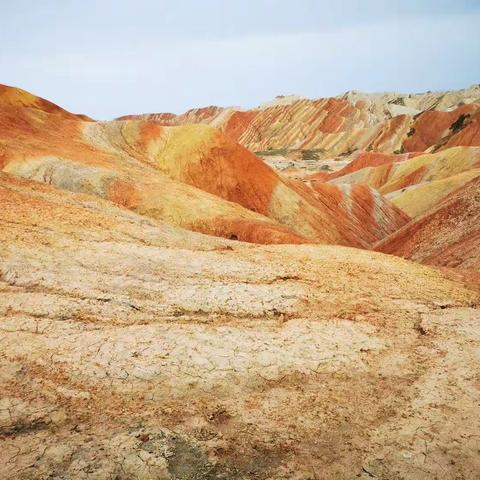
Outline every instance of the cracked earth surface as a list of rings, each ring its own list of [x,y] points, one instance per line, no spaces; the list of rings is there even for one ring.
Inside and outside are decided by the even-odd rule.
[[[46,186],[31,188],[28,181],[3,185],[6,195],[2,197],[0,273],[0,479],[330,479],[371,478],[394,479],[477,478],[480,467],[480,322],[478,290],[443,272],[383,254],[331,246],[259,246],[227,241],[164,226],[90,197],[59,192]]]

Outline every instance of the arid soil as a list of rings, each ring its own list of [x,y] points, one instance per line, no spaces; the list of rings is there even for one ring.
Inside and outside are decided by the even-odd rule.
[[[285,98],[250,112],[208,107],[177,117],[166,114],[100,123],[15,88],[0,86],[0,479],[25,480],[393,480],[478,479],[480,470],[480,288],[479,193],[478,86],[456,92],[416,95],[348,93],[338,98],[313,101]],[[295,163],[289,176],[275,171],[236,140],[253,149],[291,147],[308,171]],[[309,170],[317,160],[325,169]],[[337,173],[328,165],[343,162]]]
[[[217,239],[159,224],[94,197],[64,192],[32,182],[4,176],[2,184],[1,336],[0,478],[31,479],[187,479],[474,478],[479,470],[480,348],[478,292],[438,271],[391,256],[335,246],[257,246]]]

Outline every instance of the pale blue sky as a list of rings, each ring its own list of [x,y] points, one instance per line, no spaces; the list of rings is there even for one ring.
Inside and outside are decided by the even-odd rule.
[[[18,86],[51,100],[70,110],[105,119],[125,114],[160,111],[181,112],[193,107],[212,105],[256,106],[280,94],[295,94],[313,98],[339,94],[347,90],[383,91],[392,90],[407,92],[460,88],[480,82],[480,0],[171,0],[1,0],[2,22],[0,37],[0,83]]]

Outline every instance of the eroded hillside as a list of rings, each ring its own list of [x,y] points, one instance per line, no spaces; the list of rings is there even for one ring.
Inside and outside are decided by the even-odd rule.
[[[290,243],[313,242],[367,247],[405,224],[409,217],[388,201],[381,198],[379,214],[368,218],[369,230],[363,228],[362,210],[349,208],[357,202],[345,192],[323,204],[301,185],[280,176],[252,153],[212,127],[200,125],[177,127],[164,127],[149,121],[128,121],[99,122],[72,120],[70,116],[27,107],[0,103],[0,168],[8,173],[48,183],[67,190],[97,195],[153,219],[204,233],[258,243]],[[325,187],[324,197],[332,190]]]
[[[357,92],[349,92],[342,96],[316,100],[302,99],[294,97],[278,98],[276,102],[268,103],[253,110],[242,110],[231,108],[209,107],[191,110],[181,115],[156,113],[139,116],[131,115],[122,118],[139,118],[149,119],[165,125],[181,125],[203,123],[219,128],[232,138],[251,150],[269,154],[276,151],[301,150],[311,151],[322,158],[346,155],[359,150],[372,150],[385,153],[397,153],[423,151],[443,141],[447,146],[480,145],[478,123],[480,104],[480,86],[476,85],[467,89],[454,92],[447,92],[406,95],[396,93],[376,94],[365,94]]]
[[[480,272],[480,257],[479,253],[480,235],[480,175],[473,180],[459,188],[436,207],[398,231],[376,246],[376,250],[401,256],[433,265],[469,269]]]
[[[457,121],[457,141],[449,126],[428,152],[393,154],[394,142],[386,149],[354,152],[336,172],[301,172],[288,176],[274,170],[238,142],[255,120],[252,112],[196,111],[187,115],[208,125],[169,125],[154,118],[97,122],[68,112],[20,89],[0,88],[0,400],[0,478],[26,480],[226,480],[399,479],[476,478],[480,467],[479,419],[480,317],[478,210],[479,181],[474,115]],[[475,108],[476,88],[461,92],[400,97],[352,93],[321,104],[329,110],[315,118],[313,101],[302,123],[323,128],[318,141],[335,153],[359,141],[357,123],[390,122],[393,114],[422,118],[418,111]],[[296,143],[306,100],[285,99],[263,108],[256,121],[280,108],[299,110],[277,130]],[[275,144],[274,123],[261,125]],[[239,118],[232,136],[223,126]]]
[[[80,479],[137,478],[141,479],[306,478],[347,478],[396,473],[411,478],[433,478],[446,472],[472,478],[478,469],[477,412],[475,373],[478,368],[478,294],[439,272],[391,256],[333,246],[256,246],[209,237],[158,224],[96,197],[67,192],[3,174],[1,178],[1,333],[2,349],[0,431],[2,438],[0,477],[28,479],[52,476]]]

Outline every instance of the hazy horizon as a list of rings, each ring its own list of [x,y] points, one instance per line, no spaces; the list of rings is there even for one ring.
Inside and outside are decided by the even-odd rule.
[[[325,1],[299,0],[295,2],[267,0],[238,2],[216,0],[171,2],[147,0],[135,2],[125,0],[96,2],[92,0],[81,2],[48,0],[41,2],[21,0],[4,7],[4,23],[0,37],[3,47],[0,57],[1,83],[23,88],[77,113],[84,113],[98,119],[106,119],[128,114],[151,112],[183,112],[189,109],[208,105],[254,107],[283,94],[314,98],[339,95],[347,91],[414,93],[466,88],[480,82],[480,2],[468,0],[451,1],[366,1],[342,0],[333,5]]]

